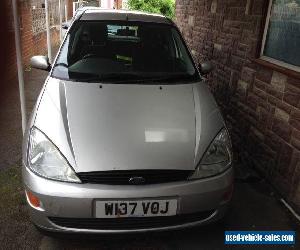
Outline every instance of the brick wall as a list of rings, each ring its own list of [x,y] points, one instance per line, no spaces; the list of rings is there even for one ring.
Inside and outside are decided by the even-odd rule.
[[[225,115],[226,119],[231,130],[234,144],[240,155],[261,172],[296,209],[300,212],[300,187],[299,183],[300,175],[300,80],[286,75],[260,65],[253,61],[257,56],[257,51],[260,45],[261,31],[264,25],[264,10],[267,0],[176,0],[176,22],[184,36],[198,62],[202,62],[206,60],[212,60],[216,67],[214,71],[208,78],[210,86]]]
[[[67,12],[68,19],[71,19],[73,16],[73,0],[65,0],[67,1],[66,6],[67,4],[67,10],[68,14]]]
[[[32,23],[31,10],[31,6],[29,2],[22,2],[19,6],[19,10],[21,31],[20,33],[21,37],[21,41],[22,57],[24,66],[26,66],[29,64],[31,56],[33,55],[33,48],[34,50],[33,44]]]
[[[16,56],[14,42],[13,23],[12,10],[11,1],[6,0],[6,1],[2,3],[5,10],[6,19],[5,21],[7,22],[3,22],[1,26],[5,29],[5,33],[0,33],[2,34],[6,34],[5,40],[6,44],[5,49],[5,55],[4,53],[5,59],[5,69],[4,74],[2,78],[0,78],[1,82],[0,81],[1,89],[7,86],[17,79],[17,78]]]
[[[25,69],[29,66],[30,58],[34,55],[47,53],[46,32],[39,33],[38,35],[34,35],[32,31],[32,23],[31,6],[30,1],[23,1],[18,1],[18,8],[20,24],[21,45],[22,53],[23,65]],[[17,74],[16,57],[14,35],[12,13],[12,9],[10,1],[6,0],[6,4],[5,7],[7,11],[7,17],[8,17],[6,30],[7,34],[6,38],[9,42],[6,50],[6,60],[8,67],[6,67],[5,75],[4,79],[1,84],[8,85],[17,80]],[[51,41],[53,47],[59,44],[59,31],[55,28],[51,28]]]
[[[33,33],[32,22],[33,19],[31,9],[31,3],[22,3],[19,8],[21,19],[21,36],[22,50],[22,54],[23,62],[25,67],[29,66],[30,58],[34,55],[47,54],[47,40],[46,31],[36,34]],[[60,40],[59,35],[59,29],[55,27],[51,27],[51,46],[55,46],[59,45]]]
[[[47,53],[47,39],[46,32],[42,32],[33,36],[33,41],[32,45],[33,49],[33,55],[46,55]],[[59,30],[54,27],[51,30],[51,43],[52,47],[55,47],[59,45],[60,43]]]

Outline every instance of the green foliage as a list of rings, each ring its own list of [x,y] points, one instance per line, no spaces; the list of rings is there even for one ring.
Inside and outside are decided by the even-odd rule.
[[[145,12],[161,14],[170,18],[173,19],[175,15],[175,0],[128,0],[127,4],[129,9],[134,10],[145,11]]]

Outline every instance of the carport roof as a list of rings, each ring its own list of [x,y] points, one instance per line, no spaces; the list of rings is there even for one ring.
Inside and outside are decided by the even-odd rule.
[[[81,20],[104,20],[125,21],[150,22],[154,23],[173,24],[171,20],[167,18],[162,15],[155,14],[151,14],[143,12],[136,11],[103,9],[99,8],[92,8],[90,9],[86,9],[82,15],[80,19]]]

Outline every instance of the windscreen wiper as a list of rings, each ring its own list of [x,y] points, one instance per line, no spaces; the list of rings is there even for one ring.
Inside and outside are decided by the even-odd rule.
[[[98,74],[100,75],[94,74],[90,74],[89,73],[90,77],[83,78],[79,77],[76,77],[76,81],[87,82],[111,82],[111,83],[127,81],[133,81],[137,80],[140,76],[136,74],[128,73],[111,73],[107,74]],[[72,74],[71,71],[70,74]],[[78,76],[80,74],[79,72]]]
[[[171,82],[183,80],[195,80],[195,77],[190,75],[184,74],[178,74],[174,75],[171,75],[155,77],[144,77],[137,79],[127,79],[119,81],[113,82],[116,83],[125,83],[129,82],[140,83],[146,83],[165,82]]]
[[[150,79],[150,80],[156,82],[171,81],[188,80],[192,80],[196,78],[192,75],[184,74],[175,74],[173,75],[168,75],[155,78]]]
[[[69,66],[65,63],[58,63],[54,65],[53,68],[53,69],[60,66],[65,68],[69,68]]]

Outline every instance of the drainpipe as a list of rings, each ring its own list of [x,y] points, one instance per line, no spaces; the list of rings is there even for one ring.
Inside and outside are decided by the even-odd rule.
[[[22,124],[22,128],[23,136],[25,131],[27,121],[26,120],[26,106],[24,90],[24,83],[23,68],[22,61],[21,48],[20,29],[18,16],[18,12],[16,0],[12,0],[13,19],[14,23],[15,37],[16,57],[17,61],[17,68],[18,74],[19,90],[20,100],[21,112]]]
[[[65,11],[65,22],[69,21],[68,20],[68,15],[67,2],[65,2],[65,7],[64,5]]]
[[[59,30],[60,34],[59,32],[60,36],[60,40],[61,42],[63,38],[62,37],[62,21],[63,17],[62,16],[62,4],[61,0],[59,0]]]
[[[45,6],[46,20],[46,24],[47,40],[48,56],[49,62],[51,65],[52,61],[52,56],[51,39],[50,27],[49,16],[49,11],[48,0],[45,0]]]

